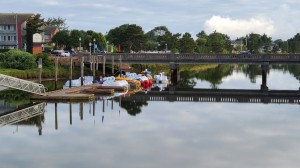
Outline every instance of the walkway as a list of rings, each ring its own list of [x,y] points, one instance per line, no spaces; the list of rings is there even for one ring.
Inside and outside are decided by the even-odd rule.
[[[28,92],[40,95],[45,95],[45,89],[44,85],[36,83],[21,79],[5,75],[1,74],[0,75],[0,85],[3,86],[12,88]]]

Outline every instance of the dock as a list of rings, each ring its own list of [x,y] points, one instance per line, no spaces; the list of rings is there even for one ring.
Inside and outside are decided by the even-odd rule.
[[[31,96],[31,100],[35,100],[42,101],[40,100],[55,101],[88,101],[93,100],[99,95],[113,95],[115,91],[126,91],[126,87],[116,87],[100,86],[97,84],[90,84],[92,85],[79,86],[70,88],[66,88],[49,92],[46,92],[45,95],[40,95],[34,94],[36,95]]]

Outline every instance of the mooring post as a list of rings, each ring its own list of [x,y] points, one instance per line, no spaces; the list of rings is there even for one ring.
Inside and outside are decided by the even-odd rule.
[[[114,56],[112,56],[112,74],[114,74]]]
[[[69,88],[73,87],[72,86],[72,80],[73,72],[72,74],[73,66],[72,61],[72,57],[71,55],[69,60],[70,62],[69,78]]]
[[[99,56],[96,56],[96,70],[98,73],[99,67]]]
[[[106,74],[105,69],[106,59],[104,54],[102,60],[103,58],[103,76],[105,76],[105,72]]]
[[[55,89],[57,89],[58,75],[58,58],[56,55],[55,60]]]
[[[39,72],[39,82],[41,85],[42,78],[41,80],[42,76],[42,58],[39,58],[38,64]]]
[[[92,56],[93,62],[93,67],[92,65],[93,71],[93,81],[97,80],[96,79],[95,70],[95,65],[96,61],[95,60],[95,56]]]
[[[85,57],[81,56],[81,65],[80,63],[81,67],[81,86],[85,85],[84,84],[84,58]]]

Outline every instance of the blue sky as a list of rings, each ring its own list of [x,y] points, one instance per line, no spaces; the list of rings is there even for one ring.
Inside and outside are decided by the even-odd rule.
[[[45,18],[60,17],[66,19],[66,22],[70,29],[89,30],[93,30],[104,34],[111,29],[124,24],[136,24],[142,27],[145,32],[149,31],[157,26],[166,26],[173,33],[180,33],[189,32],[194,36],[203,29],[209,34],[215,30],[228,35],[233,39],[240,37],[252,32],[262,34],[264,33],[272,37],[273,40],[280,38],[285,40],[294,36],[295,34],[300,32],[300,21],[298,18],[300,15],[300,0],[199,0],[190,0],[186,1],[178,0],[84,0],[21,0],[0,0],[1,13],[10,13],[14,12],[23,13],[39,13]]]

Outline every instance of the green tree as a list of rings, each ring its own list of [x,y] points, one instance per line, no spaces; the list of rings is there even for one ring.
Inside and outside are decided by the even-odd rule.
[[[300,35],[298,32],[294,37],[288,40],[288,42],[289,52],[294,53],[300,53]]]
[[[65,19],[63,19],[59,17],[57,18],[48,18],[46,22],[45,20],[45,24],[49,26],[54,26],[59,28],[59,30],[67,30],[68,28],[66,25],[65,21],[67,20]]]
[[[53,36],[52,41],[54,43],[55,43],[57,48],[60,49],[71,48],[70,43],[70,38],[69,31],[65,30],[61,30],[63,31],[60,31]]]
[[[251,51],[253,53],[259,53],[259,49],[263,46],[263,43],[261,39],[261,35],[252,33],[247,37],[247,49]]]
[[[110,30],[107,35],[107,40],[116,45],[120,45],[126,52],[137,51],[135,52],[142,50],[146,45],[147,39],[145,34],[141,27],[134,24],[125,24]]]
[[[38,33],[44,32],[43,31],[42,29],[45,24],[44,19],[40,17],[42,16],[40,14],[36,14],[38,15],[33,16],[29,18],[28,18],[25,30],[26,30],[26,41],[27,47],[29,52],[32,53],[33,45],[33,34]]]
[[[190,33],[186,33],[181,37],[183,38],[179,39],[179,51],[182,53],[193,53],[196,47],[196,44]]]
[[[230,53],[231,51],[231,43],[230,39],[227,35],[220,33],[216,32],[211,33],[208,37],[207,46],[210,51],[214,53]]]

